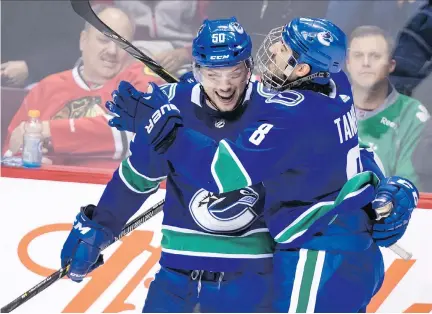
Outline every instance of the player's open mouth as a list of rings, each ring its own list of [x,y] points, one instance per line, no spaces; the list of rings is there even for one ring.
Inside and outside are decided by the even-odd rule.
[[[225,96],[220,95],[217,91],[215,93],[221,101],[221,102],[226,103],[228,103],[232,101],[234,97],[235,93],[235,91],[233,91],[231,95]]]

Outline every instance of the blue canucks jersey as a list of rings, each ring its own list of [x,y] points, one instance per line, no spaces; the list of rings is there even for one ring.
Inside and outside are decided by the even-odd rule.
[[[358,175],[365,168],[375,168],[370,152],[358,149],[357,128],[349,83],[344,73],[334,77],[332,94],[328,96],[314,92],[294,90],[278,94],[267,92],[259,82],[250,83],[246,92],[244,113],[235,120],[225,120],[207,106],[199,84],[168,84],[163,87],[171,102],[179,108],[183,117],[184,126],[178,133],[178,137],[164,158],[156,157],[143,142],[145,134],[138,132],[130,146],[131,156],[123,161],[108,185],[97,207],[94,219],[117,232],[150,195],[156,191],[161,181],[167,179],[167,191],[164,209],[161,265],[176,268],[218,271],[234,271],[252,269],[260,272],[271,268],[274,245],[293,247],[308,245],[319,248],[329,243],[315,236],[325,229],[330,236],[334,224],[336,230],[345,223],[344,216],[358,224],[367,218],[361,208],[372,200],[374,175],[369,172]],[[371,237],[365,234],[364,239],[356,236],[352,240],[365,244]],[[357,234],[350,221],[346,234]]]
[[[131,215],[140,207],[142,203],[152,192],[156,191],[160,182],[166,179],[166,193],[162,231],[162,252],[160,264],[167,267],[187,269],[201,269],[213,271],[238,271],[242,270],[267,271],[271,269],[275,244],[268,231],[263,218],[263,211],[265,200],[264,186],[260,183],[225,193],[217,193],[208,191],[201,186],[191,183],[183,176],[177,173],[171,164],[150,154],[147,148],[140,143],[141,134],[137,133],[130,145],[131,156],[123,161],[105,191],[97,207],[95,220],[118,231]],[[247,111],[236,121],[222,119],[216,114],[212,114],[205,103],[199,84],[179,84],[165,85],[162,89],[182,112],[184,125],[216,141],[226,138],[235,139],[237,135],[247,123]],[[250,84],[246,97],[247,102],[255,85]],[[182,158],[188,158],[188,151],[181,151]],[[123,216],[119,211],[128,214]],[[118,218],[114,221],[113,216]],[[197,164],[197,168],[202,166]]]
[[[364,172],[357,134],[357,125],[350,84],[345,74],[341,72],[332,77],[332,92],[328,95],[308,90],[291,90],[280,93],[273,93],[266,91],[261,83],[255,83],[239,134],[219,140],[210,137],[196,128],[192,129],[186,126],[178,131],[176,140],[167,153],[167,158],[175,171],[185,177],[192,184],[202,187],[209,191],[223,193],[262,182],[266,188],[265,219],[270,232],[280,248],[294,248],[311,245],[309,248],[322,249],[363,250],[372,243],[367,227],[371,223],[368,216],[362,208],[368,205],[374,196],[375,187],[379,179],[373,172]],[[323,229],[329,234],[345,223],[346,234],[361,233],[349,242],[340,237],[340,242],[333,244],[323,241]]]

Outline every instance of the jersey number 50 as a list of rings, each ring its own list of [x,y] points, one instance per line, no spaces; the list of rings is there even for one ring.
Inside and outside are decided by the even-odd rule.
[[[212,43],[216,43],[214,44],[220,43],[224,43],[226,38],[226,37],[225,33],[216,33],[212,35]]]

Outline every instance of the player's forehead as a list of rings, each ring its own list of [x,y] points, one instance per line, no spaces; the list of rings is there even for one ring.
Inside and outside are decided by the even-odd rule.
[[[281,37],[280,40],[274,42],[270,47],[273,53],[276,54],[280,53],[285,55],[286,54],[292,54],[292,50],[289,45],[290,44],[285,43],[285,42]]]
[[[234,66],[213,68],[203,67],[202,69],[205,73],[220,76],[224,76],[232,74],[238,74],[242,73],[248,69],[246,67],[243,61],[240,63]]]

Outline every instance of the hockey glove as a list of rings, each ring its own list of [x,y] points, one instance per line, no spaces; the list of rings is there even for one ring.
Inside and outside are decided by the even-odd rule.
[[[159,153],[164,153],[175,139],[175,134],[178,127],[183,125],[182,118],[179,111],[175,105],[169,103],[169,99],[161,89],[155,83],[150,83],[152,89],[152,93],[142,93],[138,91],[128,82],[122,81],[119,86],[119,90],[113,92],[113,102],[107,102],[106,107],[112,112],[119,116],[109,121],[109,125],[115,127],[120,130],[127,130],[133,132],[144,132],[147,143],[154,150]]]
[[[150,93],[144,93],[137,90],[128,82],[124,81],[121,81],[117,90],[112,92],[112,101],[108,101],[105,106],[111,112],[118,116],[109,121],[109,125],[116,128],[121,131],[125,130],[135,133],[139,124],[148,119],[147,117],[153,113],[153,110],[165,104],[169,103],[168,97],[153,83],[150,84],[154,91]]]
[[[393,176],[382,180],[378,186],[376,198],[372,203],[372,207],[377,213],[378,222],[373,225],[372,237],[378,246],[388,247],[394,244],[402,237],[406,230],[413,210],[417,205],[419,197],[419,193],[416,187],[408,180],[397,176]],[[389,210],[384,209],[389,208]]]
[[[108,229],[91,220],[95,206],[93,205],[88,205],[81,208],[80,212],[76,217],[71,231],[63,246],[61,253],[61,264],[62,268],[66,267],[69,262],[70,266],[67,275],[70,279],[76,282],[81,282],[87,274],[104,263],[102,254],[100,254],[101,250],[114,240],[114,234]]]

